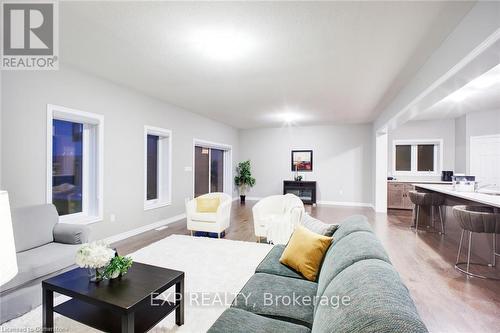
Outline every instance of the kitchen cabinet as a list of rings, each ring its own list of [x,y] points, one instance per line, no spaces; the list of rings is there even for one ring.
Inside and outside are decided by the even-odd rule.
[[[414,206],[409,197],[409,191],[413,190],[414,188],[412,184],[400,183],[392,182],[388,184],[388,199],[387,201],[389,209],[406,209],[411,210]]]

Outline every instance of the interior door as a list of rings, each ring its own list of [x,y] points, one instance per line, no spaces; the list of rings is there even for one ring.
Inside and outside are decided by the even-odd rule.
[[[476,176],[476,180],[480,182],[480,185],[488,185],[488,184],[500,186],[500,135],[493,135],[491,136],[485,136],[471,137],[470,142],[470,175]]]
[[[224,183],[224,151],[217,149],[210,149],[210,158],[211,162],[210,175],[211,176],[210,183],[210,192],[222,192],[224,191],[223,187]]]
[[[194,195],[197,197],[204,194],[209,193],[209,163],[210,159],[209,152],[209,148],[207,148],[196,146],[195,149],[195,164],[194,168],[195,180],[194,178],[195,186],[194,185],[195,191]]]
[[[203,194],[215,192],[224,192],[224,150],[199,146],[195,146],[195,151],[195,197]]]

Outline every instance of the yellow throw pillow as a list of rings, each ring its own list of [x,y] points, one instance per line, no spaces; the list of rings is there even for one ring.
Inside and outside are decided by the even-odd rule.
[[[307,279],[315,282],[324,256],[332,242],[333,238],[317,234],[301,226],[298,226],[293,233],[280,259],[280,262],[285,265],[290,267],[299,272]]]
[[[210,197],[200,197],[196,198],[196,204],[197,212],[202,213],[215,213],[217,210],[220,204],[220,198],[218,197],[208,198]]]

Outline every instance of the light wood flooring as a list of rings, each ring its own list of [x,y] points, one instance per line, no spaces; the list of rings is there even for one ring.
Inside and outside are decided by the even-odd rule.
[[[431,332],[500,332],[500,282],[475,278],[468,278],[454,269],[458,245],[453,241],[436,233],[421,231],[416,233],[409,228],[411,221],[411,212],[394,210],[386,214],[375,213],[371,208],[357,207],[323,206],[314,207],[306,206],[306,210],[312,215],[328,223],[339,223],[349,215],[360,214],[367,216],[377,235],[384,245],[394,266],[409,289],[422,318]],[[237,202],[233,203],[230,228],[226,232],[226,239],[249,241],[255,241],[251,208],[255,202],[247,201],[246,205],[241,205]],[[120,253],[130,253],[172,234],[189,234],[185,220],[171,224],[165,229],[160,231],[152,230],[114,244]],[[500,268],[495,271],[500,277]]]

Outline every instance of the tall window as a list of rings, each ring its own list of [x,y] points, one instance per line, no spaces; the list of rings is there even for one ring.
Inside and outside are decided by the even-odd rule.
[[[47,202],[55,205],[61,221],[72,223],[89,223],[98,221],[102,219],[102,167],[102,148],[103,116],[53,105],[48,105],[47,112],[48,117],[47,124],[47,140],[48,146],[47,155]]]
[[[144,209],[152,209],[162,207],[171,204],[171,131],[164,129],[146,126],[145,129],[145,198]]]
[[[79,123],[53,119],[53,126],[52,165],[52,203],[55,205],[60,216],[78,213],[82,213],[83,207],[82,203],[83,173],[83,124]]]
[[[440,172],[442,160],[442,139],[437,139],[435,140],[416,141],[412,142],[403,140],[394,141],[393,150],[393,171],[395,175],[438,175]]]

